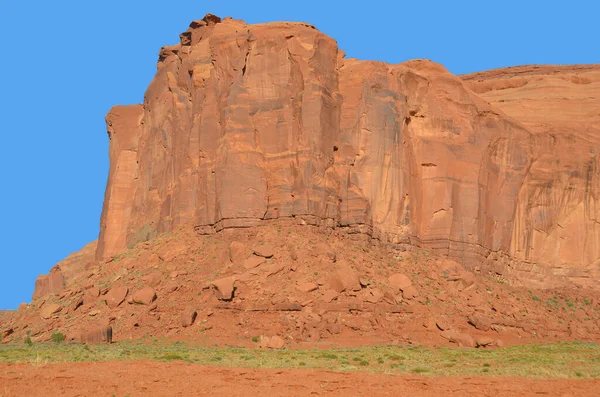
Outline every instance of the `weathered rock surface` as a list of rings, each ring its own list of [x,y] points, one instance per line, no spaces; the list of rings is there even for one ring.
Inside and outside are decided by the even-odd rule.
[[[111,326],[99,326],[86,330],[82,331],[80,334],[80,342],[89,344],[108,343],[112,343],[113,334],[113,330]]]
[[[48,319],[52,317],[54,315],[60,312],[62,309],[61,305],[54,303],[45,303],[40,310],[40,316],[44,319]]]
[[[150,305],[157,298],[156,291],[151,287],[145,287],[137,291],[133,294],[132,299],[133,303],[145,305]]]
[[[415,60],[396,65],[345,58],[333,40],[306,23],[275,23],[250,25],[238,20],[209,16],[193,22],[177,44],[160,49],[156,75],[145,95],[143,104],[113,107],[106,118],[110,147],[110,168],[98,240],[66,259],[37,281],[34,299],[62,290],[65,281],[92,262],[107,260],[142,241],[191,223],[199,234],[210,234],[226,229],[263,225],[277,219],[330,227],[379,240],[387,246],[403,249],[426,249],[457,260],[465,269],[455,281],[459,291],[473,287],[472,272],[483,272],[517,283],[543,288],[571,284],[600,287],[600,170],[597,157],[600,146],[600,115],[597,110],[600,91],[600,66],[522,66],[456,77],[434,62]],[[172,261],[187,248],[182,246],[157,256],[157,266]],[[241,264],[251,252],[233,244],[229,260]],[[327,258],[336,262],[336,251],[330,251]]]
[[[127,287],[117,287],[111,289],[105,296],[105,300],[108,307],[112,309],[117,307],[124,301],[127,296],[128,292],[129,291]]]
[[[66,281],[79,272],[85,270],[87,266],[95,262],[95,258],[97,247],[97,241],[93,241],[85,246],[79,251],[73,253],[53,267],[50,271],[48,275],[40,275],[36,281],[33,295],[33,299],[48,295],[49,293],[62,291]]]
[[[181,314],[181,325],[184,327],[189,327],[193,325],[197,317],[197,312],[194,308],[188,307],[184,309],[184,310]]]
[[[600,65],[542,66],[533,65],[494,70],[462,76],[467,85],[495,107],[526,127],[532,134],[529,143],[534,158],[518,191],[518,199],[512,210],[514,218],[509,245],[503,250],[489,256],[487,265],[507,278],[525,279],[542,287],[553,287],[564,278],[581,285],[596,286],[600,277],[600,162],[600,116],[599,107],[600,87]]]
[[[227,301],[233,299],[234,287],[236,280],[234,276],[230,276],[222,279],[214,280],[211,284],[215,289],[216,295],[218,299]]]

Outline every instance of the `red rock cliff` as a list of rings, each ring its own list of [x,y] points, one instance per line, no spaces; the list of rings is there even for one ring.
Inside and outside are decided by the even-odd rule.
[[[423,247],[455,258],[466,266],[497,273],[513,280],[546,287],[567,281],[595,285],[599,278],[599,229],[597,204],[599,132],[590,127],[588,118],[551,134],[537,124],[554,123],[553,112],[539,113],[546,105],[540,93],[551,89],[538,82],[534,91],[522,91],[533,77],[505,76],[511,94],[523,99],[528,92],[536,96],[527,115],[505,100],[494,101],[499,76],[491,75],[456,77],[437,64],[427,61],[413,61],[395,65],[344,58],[335,41],[305,23],[276,23],[253,25],[230,19],[224,20],[208,15],[180,35],[180,43],[160,50],[157,74],[147,90],[143,105],[113,108],[107,117],[111,163],[96,257],[103,260],[153,236],[191,221],[199,233],[213,233],[224,228],[250,226],[278,218],[296,218],[300,223],[323,224],[371,236],[397,248]],[[564,84],[580,84],[576,87],[598,87],[598,73],[583,78],[587,86],[567,77]],[[597,116],[597,98],[586,109]]]

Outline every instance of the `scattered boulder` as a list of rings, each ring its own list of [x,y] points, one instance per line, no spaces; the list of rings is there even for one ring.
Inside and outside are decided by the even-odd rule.
[[[388,303],[394,305],[398,304],[398,301],[396,297],[393,293],[389,291],[385,291],[383,295],[383,300]]]
[[[185,242],[181,241],[182,242],[173,243],[165,245],[161,248],[157,252],[158,257],[164,262],[170,262],[174,260],[178,256],[182,254],[187,251],[188,247]]]
[[[337,257],[336,254],[330,246],[326,243],[318,243],[316,247],[316,251],[324,254],[327,258],[333,262],[336,262]]]
[[[88,293],[91,297],[96,298],[100,295],[100,289],[97,287],[93,287],[95,286],[91,287],[87,290],[87,295]]]
[[[392,287],[397,290],[396,291],[400,290],[404,290],[412,285],[412,281],[406,275],[398,273],[395,273],[388,278],[391,287]]]
[[[243,262],[248,256],[249,251],[247,247],[243,242],[233,241],[229,246],[229,260],[234,264],[238,264]]]
[[[327,331],[333,335],[336,335],[341,333],[342,329],[342,327],[340,323],[328,323],[325,328]]]
[[[475,342],[471,335],[465,333],[461,333],[455,330],[449,330],[443,331],[439,334],[446,339],[451,343],[455,343],[459,346],[464,347],[475,347]]]
[[[188,307],[181,314],[181,325],[184,327],[189,327],[193,325],[197,317],[197,312],[194,308]]]
[[[14,328],[8,328],[2,332],[2,339],[3,339],[13,334],[14,332]]]
[[[456,274],[460,273],[464,271],[464,268],[458,263],[448,258],[445,258],[438,263],[438,267],[440,272],[443,276],[448,276],[452,274]]]
[[[28,310],[29,309],[29,305],[27,303],[23,302],[18,307],[17,311],[20,313],[22,313]]]
[[[282,271],[285,267],[282,263],[275,263],[270,266],[269,267],[265,275],[267,277],[277,274]]]
[[[80,337],[80,341],[87,344],[108,343],[108,344],[112,343],[113,335],[113,330],[111,326],[100,326],[81,332]]]
[[[267,260],[263,257],[253,255],[243,261],[243,267],[246,269],[250,269],[258,267],[260,265],[266,261]]]
[[[451,329],[451,325],[445,320],[443,319],[439,319],[436,321],[436,325],[441,331],[445,331]]]
[[[469,317],[468,322],[470,324],[476,328],[477,329],[485,332],[489,330],[493,324],[492,320],[488,317],[482,314],[478,313],[476,313]]]
[[[264,245],[260,245],[253,248],[253,252],[257,255],[266,258],[270,258],[274,255],[275,251],[274,247],[272,245],[268,244],[262,244]]]
[[[83,306],[84,302],[84,297],[82,296],[77,299],[76,299],[71,307],[71,311],[76,311],[79,307]]]
[[[404,299],[410,300],[415,298],[419,295],[417,290],[414,286],[411,286],[407,287],[402,290],[402,295]]]
[[[180,276],[183,276],[188,274],[188,272],[184,270],[178,270],[171,272],[170,277],[171,279],[175,279]]]
[[[308,282],[304,282],[306,283],[302,283],[297,286],[297,289],[302,292],[310,292],[314,291],[318,289],[318,285],[316,283]]]
[[[372,303],[377,303],[383,299],[384,295],[379,289],[373,289],[368,291],[364,299],[365,302]]]
[[[106,303],[109,308],[113,309],[119,306],[126,298],[129,291],[127,287],[116,287],[111,289],[105,296],[104,300],[105,298]]]
[[[456,283],[456,287],[460,292],[470,287],[475,284],[476,278],[474,274],[470,272],[466,271],[462,271],[457,273],[449,275],[446,280]]]
[[[290,258],[294,261],[296,261],[298,258],[298,254],[295,248],[296,247],[290,246],[289,249]]]
[[[148,268],[149,267],[157,267],[162,261],[162,260],[156,253],[152,253],[149,257],[147,261]]]
[[[476,347],[486,347],[491,346],[495,344],[495,340],[489,337],[483,336],[477,338],[475,344],[476,342]]]
[[[362,287],[359,280],[358,273],[354,270],[350,268],[346,268],[334,272],[329,276],[328,281],[329,288],[339,293],[346,291],[360,291]]]
[[[156,291],[151,287],[145,287],[135,293],[132,298],[133,303],[145,305],[150,305],[157,298]]]
[[[47,303],[42,306],[42,307],[40,311],[40,316],[44,319],[49,319],[62,310],[61,306],[55,303]]]
[[[273,349],[281,349],[285,344],[285,343],[284,339],[279,336],[276,335],[269,338],[268,344],[268,348]]]
[[[232,300],[234,291],[235,277],[233,276],[222,278],[223,279],[214,280],[211,284],[215,289],[216,295],[218,299],[226,301]]]
[[[323,294],[323,296],[322,298],[324,302],[329,303],[334,300],[339,296],[338,292],[335,291],[331,289],[327,289]]]

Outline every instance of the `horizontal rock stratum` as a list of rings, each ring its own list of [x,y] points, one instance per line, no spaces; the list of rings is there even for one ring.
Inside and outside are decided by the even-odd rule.
[[[242,21],[208,15],[180,35],[180,44],[160,49],[157,72],[140,105],[113,107],[106,118],[110,143],[110,169],[95,260],[105,260],[137,244],[185,224],[193,224],[199,234],[207,234],[234,227],[248,227],[283,218],[309,224],[325,225],[352,233],[366,235],[394,249],[427,249],[450,257],[470,269],[499,275],[510,281],[536,287],[551,287],[573,283],[597,288],[600,280],[600,170],[596,154],[600,151],[600,65],[516,67],[457,77],[430,60],[414,60],[395,65],[346,58],[333,39],[306,23],[274,23],[249,25]]]

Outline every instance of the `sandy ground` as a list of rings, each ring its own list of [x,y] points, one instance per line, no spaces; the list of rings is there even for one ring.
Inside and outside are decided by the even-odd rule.
[[[413,376],[393,376],[381,374],[355,373],[336,373],[319,370],[288,370],[246,369],[202,366],[194,364],[140,361],[136,362],[119,362],[33,365],[29,364],[0,364],[0,396],[42,396],[46,397],[63,396],[114,396],[118,397],[155,396],[203,396],[207,395],[254,396],[267,393],[269,397],[280,396],[465,396],[598,396],[600,392],[600,380],[541,380],[517,378],[475,377],[449,378],[433,378]]]

